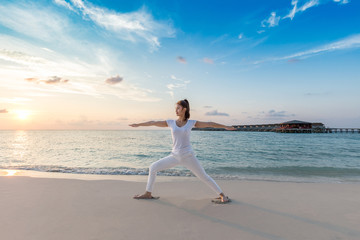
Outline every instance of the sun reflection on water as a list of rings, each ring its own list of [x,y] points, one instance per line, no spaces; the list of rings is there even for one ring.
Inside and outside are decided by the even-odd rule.
[[[13,154],[14,155],[16,160],[19,161],[21,161],[22,160],[26,150],[28,142],[28,135],[26,131],[20,130],[15,132],[15,136],[14,141],[12,144]]]

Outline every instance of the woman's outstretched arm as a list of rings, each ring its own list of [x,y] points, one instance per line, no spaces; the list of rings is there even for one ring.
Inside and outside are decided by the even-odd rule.
[[[235,130],[237,129],[232,126],[228,126],[220,124],[213,122],[205,122],[197,121],[195,125],[196,128],[204,128],[208,127],[217,128],[223,128],[227,130]]]
[[[147,122],[135,124],[130,124],[129,126],[133,127],[148,126],[166,127],[168,127],[167,122],[165,121],[149,121]]]

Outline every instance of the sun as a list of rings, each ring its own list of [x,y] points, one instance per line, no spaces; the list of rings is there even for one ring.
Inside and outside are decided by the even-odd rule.
[[[15,112],[17,116],[18,119],[23,120],[27,120],[30,114],[30,111],[26,110],[16,110]]]

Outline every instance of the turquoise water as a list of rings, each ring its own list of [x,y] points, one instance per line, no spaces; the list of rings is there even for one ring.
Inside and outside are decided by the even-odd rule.
[[[319,134],[287,134],[260,132],[249,132],[223,131],[219,132],[199,131],[193,131],[191,139],[195,153],[206,171],[216,179],[239,179],[285,181],[316,182],[360,182],[360,134],[355,133]],[[148,130],[140,131],[0,131],[0,168],[56,172],[94,174],[135,175],[147,175],[148,167],[151,163],[170,154],[172,142],[169,130],[154,131]],[[189,171],[181,167],[177,167],[160,173],[158,175],[181,176],[193,176]]]

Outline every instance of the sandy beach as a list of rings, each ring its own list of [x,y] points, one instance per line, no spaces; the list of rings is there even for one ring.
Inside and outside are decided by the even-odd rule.
[[[146,176],[137,177],[141,181],[128,181],[112,179],[102,180],[92,180],[15,176],[7,176],[1,175],[0,180],[1,195],[0,212],[1,239],[23,240],[28,239],[44,240],[83,239],[89,240],[102,239],[235,239],[258,240],[266,239],[275,240],[288,239],[295,240],[314,239],[318,240],[341,239],[360,239],[360,197],[359,184],[267,182],[257,181],[217,181],[232,199],[232,203],[225,205],[211,204],[211,198],[216,197],[206,185],[194,178],[180,178],[162,177],[155,185],[154,196],[160,196],[160,200],[134,200],[131,196],[144,191]]]

